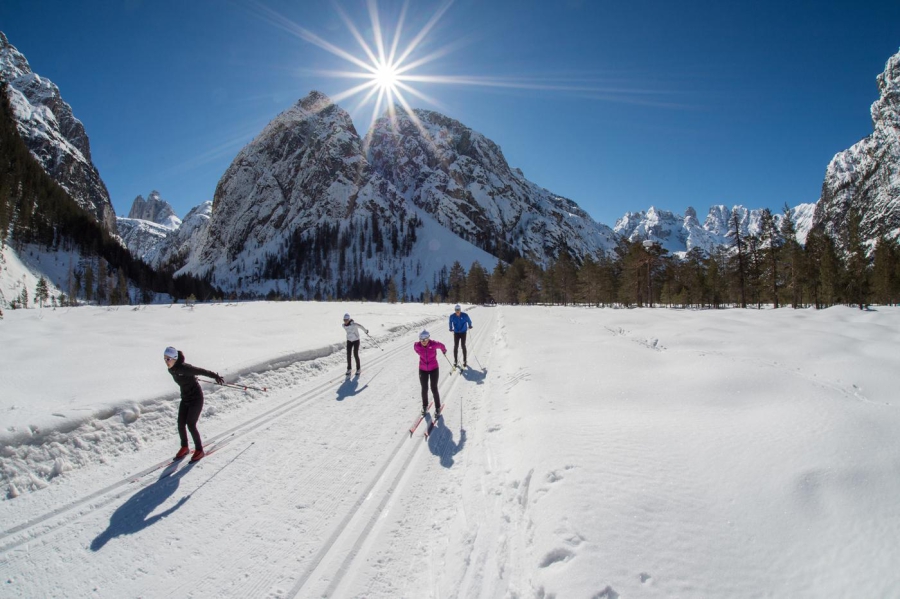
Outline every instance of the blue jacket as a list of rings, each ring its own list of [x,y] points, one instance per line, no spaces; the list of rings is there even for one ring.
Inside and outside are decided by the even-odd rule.
[[[449,318],[449,331],[456,333],[465,333],[468,329],[473,328],[472,322],[469,316],[465,312],[461,312],[459,316],[454,313]]]

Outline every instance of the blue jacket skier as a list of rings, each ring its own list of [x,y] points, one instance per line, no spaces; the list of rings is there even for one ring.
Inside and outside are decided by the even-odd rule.
[[[449,318],[449,329],[454,335],[454,367],[458,366],[458,352],[460,344],[462,345],[463,355],[463,366],[465,368],[467,361],[466,335],[468,330],[474,328],[471,320],[467,313],[461,311],[461,307],[458,303],[454,308],[454,312]]]

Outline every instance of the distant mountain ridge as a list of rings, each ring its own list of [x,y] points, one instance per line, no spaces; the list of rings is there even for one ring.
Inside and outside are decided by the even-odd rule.
[[[32,71],[27,60],[8,40],[4,33],[0,32],[0,80],[8,84],[8,93],[20,136],[47,173],[83,208],[91,214],[111,233],[116,233],[115,213],[106,187],[91,159],[90,143],[82,123],[74,115],[70,105],[63,100],[56,85]]]
[[[615,233],[631,241],[649,240],[657,242],[671,254],[681,255],[696,247],[710,253],[718,247],[729,247],[733,242],[728,235],[730,228],[729,223],[734,213],[738,213],[742,235],[759,235],[762,210],[756,209],[751,210],[739,205],[729,208],[724,205],[717,205],[710,208],[702,225],[694,208],[688,207],[683,216],[669,211],[659,210],[652,207],[647,211],[628,213],[617,221],[613,229]],[[803,245],[811,228],[816,204],[801,204],[791,209],[791,215],[796,227],[796,240]],[[775,216],[776,226],[780,226],[783,216],[779,212]]]

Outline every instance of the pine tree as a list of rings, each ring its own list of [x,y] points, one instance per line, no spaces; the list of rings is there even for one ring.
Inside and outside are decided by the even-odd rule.
[[[84,274],[84,282],[85,300],[89,302],[93,300],[94,280],[94,272],[92,262],[88,261],[85,267]]]
[[[568,251],[564,249],[560,251],[558,259],[550,269],[549,274],[553,281],[553,285],[557,295],[555,299],[564,306],[574,302],[576,294],[577,280],[577,268]]]
[[[493,270],[489,280],[489,288],[491,295],[495,302],[500,303],[508,303],[507,294],[508,287],[506,283],[506,268],[503,262],[498,261]]]
[[[877,240],[873,257],[872,281],[874,302],[884,305],[891,305],[897,302],[898,294],[898,282],[897,277],[898,261],[898,250],[897,243],[889,239],[883,232]]]
[[[471,265],[467,279],[467,296],[469,300],[474,303],[481,304],[486,304],[490,295],[487,273],[477,260]]]
[[[459,261],[455,261],[451,267],[448,277],[448,282],[449,292],[448,290],[449,299],[453,301],[462,301],[462,295],[466,280],[466,273]]]
[[[723,291],[725,283],[723,276],[725,269],[726,256],[721,249],[715,249],[706,260],[706,290],[707,302],[714,308],[718,309],[722,304],[724,297]]]
[[[36,284],[34,301],[42,308],[49,297],[49,286],[44,276],[42,275]]]
[[[787,273],[785,279],[785,285],[790,293],[792,308],[798,308],[802,302],[803,280],[804,269],[802,264],[803,258],[803,251],[796,239],[796,226],[793,219],[793,213],[790,207],[785,203],[783,210],[780,232],[784,249],[787,255],[785,261]]]
[[[766,281],[770,291],[774,309],[779,309],[779,271],[781,240],[776,228],[774,216],[769,208],[764,208],[761,214],[760,223],[761,227],[760,236],[767,256],[766,265],[763,276]]]
[[[858,211],[851,209],[847,218],[847,259],[846,284],[847,300],[858,306],[860,310],[864,309],[868,302],[869,287],[868,282],[868,261],[860,231],[862,218]]]
[[[736,209],[733,213],[729,222],[730,228],[728,236],[732,238],[732,243],[735,250],[733,272],[739,289],[740,303],[740,308],[746,308],[746,291],[745,286],[746,272],[744,240],[740,228],[740,220]]]
[[[398,292],[396,283],[394,278],[391,278],[388,285],[388,302],[392,304],[397,303],[398,297]]]

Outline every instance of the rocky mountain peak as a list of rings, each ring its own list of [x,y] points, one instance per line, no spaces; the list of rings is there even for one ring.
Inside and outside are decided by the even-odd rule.
[[[169,203],[161,198],[159,192],[155,190],[151,192],[146,200],[140,195],[135,198],[128,216],[128,218],[135,219],[139,219],[159,224],[171,229],[177,228],[180,224],[180,220]]]
[[[873,123],[876,129],[880,126],[886,126],[900,128],[900,51],[888,60],[884,72],[878,75],[876,79],[880,96],[872,105],[871,112]]]
[[[406,211],[394,192],[370,171],[362,151],[361,142],[348,113],[320,92],[314,91],[274,118],[254,140],[240,152],[226,171],[216,188],[208,229],[189,265],[196,272],[204,272],[213,267],[222,274],[239,260],[242,264],[261,251],[279,255],[287,239],[297,231],[311,231],[320,224],[370,216],[373,211],[385,216],[391,214],[402,218]]]
[[[325,94],[316,90],[312,90],[306,97],[299,100],[298,103],[303,110],[313,113],[320,113],[334,105],[330,98]]]
[[[4,34],[0,33],[0,80],[8,84],[7,92],[14,114],[18,131],[33,155],[47,172],[73,199],[78,205],[88,211],[110,232],[116,233],[115,213],[105,185],[91,159],[90,143],[82,123],[74,115],[70,105],[63,100],[57,87],[53,82],[33,72],[26,58],[12,45]]]
[[[873,132],[852,147],[835,155],[826,170],[821,197],[816,208],[813,226],[822,228],[834,238],[839,247],[845,248],[848,215],[852,211],[861,216],[860,232],[864,240],[873,240],[883,233],[894,239],[900,235],[900,145],[900,51],[888,59],[884,72],[876,77],[880,97],[872,104]]]

